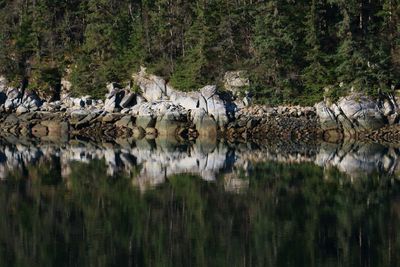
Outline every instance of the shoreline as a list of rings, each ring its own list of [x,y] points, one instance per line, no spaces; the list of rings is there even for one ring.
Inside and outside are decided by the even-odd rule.
[[[194,142],[198,139],[207,140],[226,140],[230,142],[252,142],[259,143],[276,140],[287,141],[300,141],[306,143],[313,143],[321,141],[333,143],[338,143],[348,140],[370,141],[380,143],[400,143],[400,125],[385,125],[381,128],[368,130],[363,129],[358,131],[352,127],[350,133],[338,123],[336,128],[324,129],[316,110],[311,108],[301,108],[301,111],[288,108],[286,112],[281,112],[280,108],[273,108],[266,113],[260,111],[261,107],[251,107],[250,109],[259,110],[255,113],[244,112],[235,119],[229,122],[221,129],[211,117],[209,121],[203,120],[199,129],[195,122],[191,120],[189,115],[181,116],[179,120],[172,120],[165,116],[158,117],[137,116],[120,113],[108,113],[104,111],[92,111],[78,110],[70,112],[59,112],[37,111],[22,114],[12,113],[0,113],[0,137],[11,136],[54,141],[61,140],[65,141],[77,138],[92,140],[111,140],[119,138],[131,138],[135,140],[172,139],[178,142]]]
[[[399,97],[386,95],[376,99],[357,93],[352,93],[335,101],[328,98],[310,107],[292,106],[271,107],[251,104],[251,99],[248,95],[241,97],[234,91],[219,91],[215,85],[208,85],[196,91],[188,92],[177,91],[160,77],[148,74],[143,69],[131,77],[141,92],[133,92],[131,87],[123,88],[113,82],[107,85],[107,93],[104,101],[87,96],[78,98],[70,97],[65,89],[61,95],[61,101],[47,101],[42,99],[33,91],[7,87],[5,82],[0,82],[0,136],[8,135],[55,139],[67,139],[79,136],[98,139],[129,138],[140,139],[173,138],[179,141],[193,141],[197,139],[225,139],[233,141],[270,140],[300,140],[304,142],[313,142],[320,140],[337,143],[347,139],[368,140],[379,142],[400,142],[400,120]]]

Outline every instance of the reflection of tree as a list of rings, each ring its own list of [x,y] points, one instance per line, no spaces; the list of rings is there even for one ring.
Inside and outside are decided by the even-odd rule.
[[[15,171],[0,187],[0,262],[7,266],[25,266],[33,263],[44,266],[244,266],[394,266],[399,259],[400,244],[396,237],[399,229],[399,216],[398,185],[390,177],[375,175],[352,181],[336,170],[324,170],[311,164],[289,164],[263,163],[255,164],[246,175],[249,180],[249,189],[241,194],[226,193],[223,176],[215,183],[206,183],[196,176],[178,175],[171,177],[157,189],[141,192],[131,186],[133,177],[121,176],[108,178],[105,161],[95,160],[88,164],[72,163],[68,181],[61,179],[61,167],[52,159],[27,166],[25,172]]]

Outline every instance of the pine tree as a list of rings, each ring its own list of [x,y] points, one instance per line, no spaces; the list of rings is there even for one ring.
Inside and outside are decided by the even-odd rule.
[[[123,70],[125,52],[130,43],[130,21],[128,7],[126,1],[109,1],[105,0],[99,1],[89,0],[88,5],[88,13],[87,18],[88,22],[86,27],[84,36],[85,40],[82,49],[82,53],[78,59],[72,74],[74,87],[76,92],[82,93],[82,90],[88,94],[99,97],[104,95],[107,82],[114,81],[120,81],[128,76],[127,70]]]
[[[271,1],[266,5],[260,7],[255,26],[254,46],[256,51],[254,56],[256,68],[255,79],[259,85],[258,89],[255,93],[261,97],[271,98],[275,100],[282,101],[297,95],[298,91],[301,87],[300,75],[299,71],[303,65],[302,44],[303,27],[301,21],[296,18],[294,10],[296,10],[297,14],[301,13],[302,2],[295,4],[284,1]]]
[[[191,27],[186,34],[185,44],[186,50],[184,55],[180,60],[171,78],[171,84],[181,90],[187,91],[194,90],[203,85],[204,81],[207,61],[205,53],[206,40],[208,36],[208,31],[205,22],[205,4],[197,4],[195,12],[195,19]]]
[[[311,0],[310,10],[306,18],[307,18],[306,27],[307,27],[306,42],[307,48],[306,57],[308,65],[303,72],[303,78],[307,100],[309,102],[316,102],[322,99],[325,86],[330,85],[332,82],[331,73],[329,73],[329,57],[321,48],[321,42],[323,39],[323,32],[322,25],[327,24],[323,17],[325,9],[326,1],[322,0]]]

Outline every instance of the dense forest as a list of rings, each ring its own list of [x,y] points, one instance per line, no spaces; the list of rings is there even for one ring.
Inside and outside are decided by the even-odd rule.
[[[258,100],[271,103],[293,102],[310,103],[318,100],[323,96],[325,87],[333,88],[328,93],[338,95],[351,89],[373,94],[394,89],[399,81],[400,73],[400,1],[396,0],[0,0],[0,73],[16,84],[22,84],[36,90],[53,90],[60,82],[61,77],[67,77],[72,83],[75,94],[103,95],[108,81],[128,82],[133,71],[137,71],[141,65],[147,66],[150,72],[165,77],[175,88],[186,91],[193,90],[207,84],[219,84],[227,70],[247,70],[251,80],[250,90]]]

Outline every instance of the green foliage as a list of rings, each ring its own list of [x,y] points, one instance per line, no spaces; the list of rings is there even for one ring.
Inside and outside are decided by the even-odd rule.
[[[399,84],[400,70],[400,5],[397,1],[337,0],[304,0],[298,1],[284,0],[252,1],[199,0],[191,1],[181,0],[173,1],[161,0],[143,1],[121,0],[61,0],[53,1],[43,0],[29,1],[13,0],[0,2],[0,73],[16,84],[25,79],[34,80],[38,77],[34,70],[41,69],[44,62],[63,73],[68,66],[72,71],[72,81],[75,95],[103,96],[107,82],[125,82],[129,80],[133,71],[137,71],[142,64],[155,74],[163,76],[175,87],[184,91],[197,89],[206,84],[220,84],[225,72],[231,70],[246,70],[252,77],[251,90],[259,102],[272,104],[285,103],[296,103],[309,104],[322,99],[325,86],[337,87],[342,82],[359,91],[373,95],[390,91],[393,85]]]
[[[198,12],[199,14],[197,19],[189,30],[187,36],[187,43],[190,45],[182,59],[178,63],[176,68],[171,77],[170,83],[176,88],[183,91],[193,91],[203,84],[205,80],[206,66],[207,62],[206,55],[206,46],[205,42],[207,38],[208,31],[204,19],[204,10],[199,8]]]
[[[40,68],[32,70],[30,76],[29,88],[38,91],[48,97],[53,98],[58,98],[57,94],[59,94],[59,90],[61,86],[61,70],[56,67],[49,66],[44,63]]]

